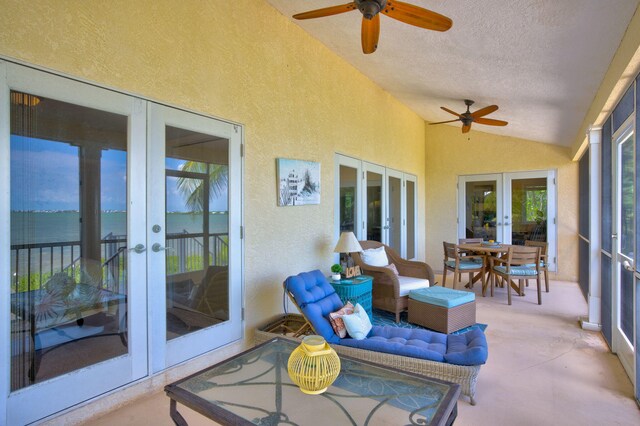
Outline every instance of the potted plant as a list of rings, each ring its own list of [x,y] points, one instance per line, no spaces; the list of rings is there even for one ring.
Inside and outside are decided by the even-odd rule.
[[[332,273],[331,278],[335,281],[339,281],[341,278],[341,273],[343,270],[340,264],[335,264],[331,266],[331,271]]]

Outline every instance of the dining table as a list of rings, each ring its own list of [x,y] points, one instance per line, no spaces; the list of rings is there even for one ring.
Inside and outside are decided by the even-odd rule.
[[[461,251],[487,256],[498,257],[507,253],[512,244],[483,242],[481,243],[467,243],[459,244],[458,247]],[[489,275],[482,290],[484,296],[486,288],[491,278],[491,272],[492,264],[485,259],[485,269]],[[511,280],[510,285],[515,290],[517,295],[524,296],[524,287]],[[482,277],[482,273],[477,273],[472,279],[468,285],[470,287]]]

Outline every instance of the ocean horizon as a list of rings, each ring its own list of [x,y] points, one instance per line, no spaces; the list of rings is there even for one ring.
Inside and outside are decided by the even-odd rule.
[[[80,211],[68,210],[37,210],[23,211],[13,210],[11,214],[11,245],[35,244],[44,243],[80,241]],[[177,233],[202,233],[203,213],[177,212],[168,212],[166,219],[166,232],[170,234]],[[101,236],[104,240],[107,235],[122,236],[126,235],[126,212],[122,211],[107,210],[101,212]],[[217,212],[209,212],[209,232],[227,234],[228,230],[228,212]]]

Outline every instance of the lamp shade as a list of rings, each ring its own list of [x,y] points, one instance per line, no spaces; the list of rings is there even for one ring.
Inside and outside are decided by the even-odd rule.
[[[363,251],[362,247],[357,240],[353,232],[342,232],[338,241],[335,247],[334,252],[339,253],[346,253],[359,252]]]

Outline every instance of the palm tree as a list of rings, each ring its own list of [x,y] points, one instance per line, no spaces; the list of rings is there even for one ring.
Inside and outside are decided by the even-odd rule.
[[[208,179],[197,179],[186,177],[179,177],[177,182],[178,190],[184,195],[186,207],[193,213],[205,211],[205,182],[208,180],[209,186],[209,196],[218,197],[224,193],[228,183],[228,166],[216,164],[209,164],[201,162],[187,161],[181,165],[180,170],[192,173],[208,175]],[[208,206],[208,199],[206,204]]]

